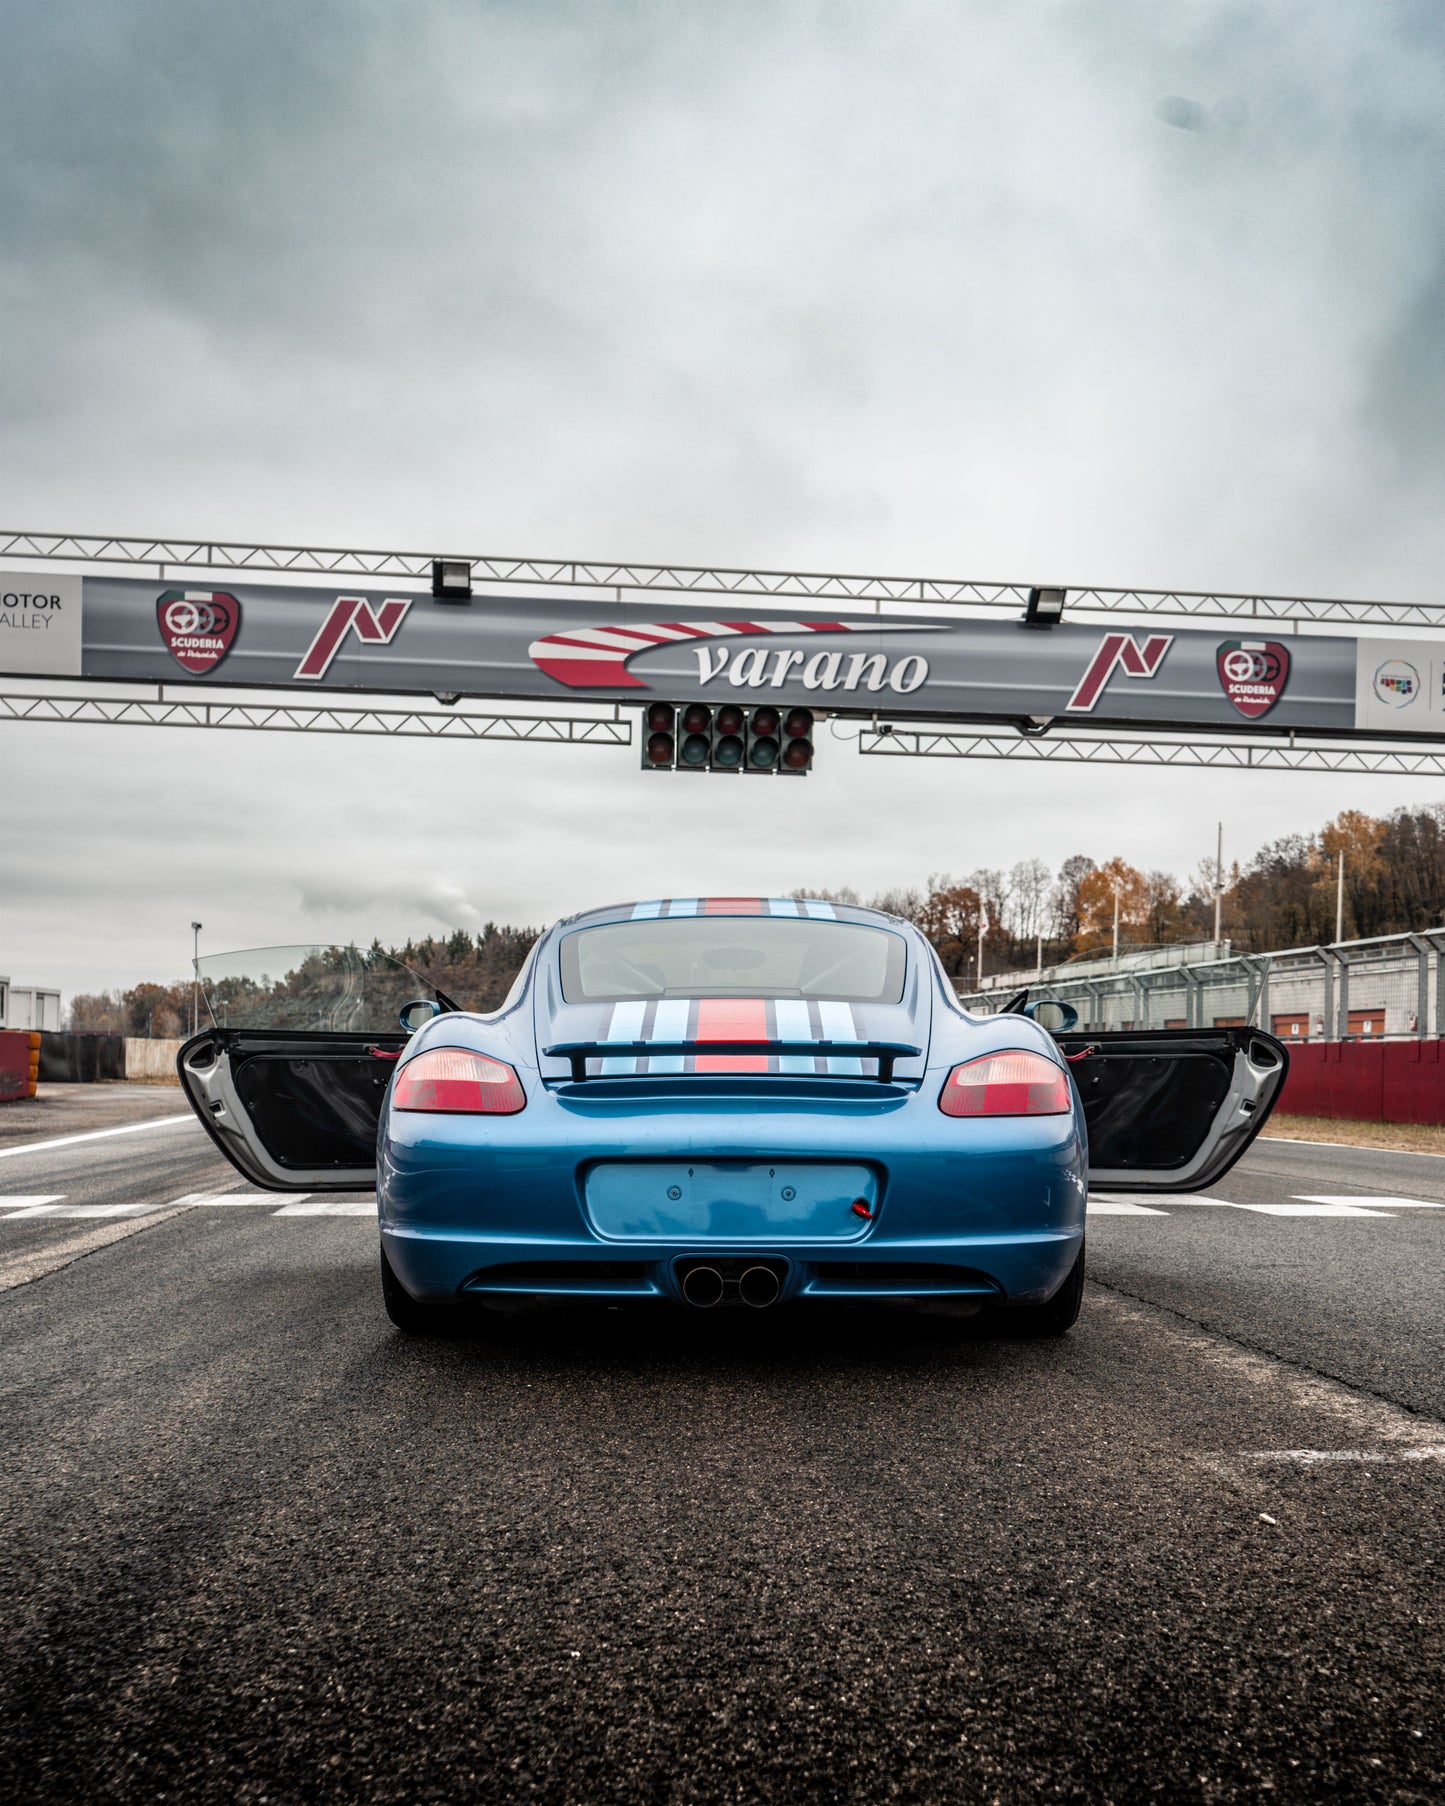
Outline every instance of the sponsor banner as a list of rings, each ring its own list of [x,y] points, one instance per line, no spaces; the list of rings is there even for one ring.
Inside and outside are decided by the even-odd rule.
[[[1423,733],[1445,738],[1445,640],[1421,641],[1360,640],[1357,644],[1356,720],[1361,729],[1387,733]]]
[[[624,603],[551,596],[477,596],[467,603],[439,601],[424,593],[231,583],[223,589],[171,586],[132,578],[86,578],[83,676],[137,682],[190,682],[317,692],[358,691],[415,696],[438,693],[518,701],[763,701],[884,717],[987,722],[1041,719],[1083,723],[1348,732],[1356,726],[1357,662],[1354,638],[1299,635],[1285,642],[1193,627],[1165,631],[1070,622],[1039,631],[1013,620],[859,616],[806,619],[772,610],[742,612],[738,601],[686,607],[656,595]]]
[[[0,572],[0,675],[76,677],[82,675],[82,578]]]

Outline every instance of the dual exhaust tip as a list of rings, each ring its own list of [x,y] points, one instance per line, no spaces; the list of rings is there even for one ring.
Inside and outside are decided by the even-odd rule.
[[[770,1266],[754,1265],[743,1270],[737,1281],[737,1296],[743,1304],[756,1309],[765,1308],[777,1302],[781,1289],[780,1277]],[[690,1268],[682,1282],[682,1295],[688,1304],[700,1309],[710,1308],[720,1303],[724,1296],[725,1282],[722,1273],[710,1266],[701,1265]]]

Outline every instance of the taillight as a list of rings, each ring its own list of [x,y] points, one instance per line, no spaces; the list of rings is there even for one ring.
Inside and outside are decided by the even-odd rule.
[[[1045,1115],[1069,1112],[1071,1105],[1068,1077],[1059,1067],[1041,1054],[1020,1050],[987,1054],[952,1069],[940,1093],[939,1109],[954,1117]]]
[[[524,1109],[526,1097],[517,1075],[509,1065],[467,1049],[446,1047],[426,1050],[407,1063],[397,1075],[392,1107],[402,1110],[453,1113],[514,1114]]]

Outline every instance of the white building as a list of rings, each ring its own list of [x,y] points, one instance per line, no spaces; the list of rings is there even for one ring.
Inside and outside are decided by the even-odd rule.
[[[36,985],[15,985],[6,977],[0,975],[0,1030],[59,1030],[63,1027],[60,990]]]

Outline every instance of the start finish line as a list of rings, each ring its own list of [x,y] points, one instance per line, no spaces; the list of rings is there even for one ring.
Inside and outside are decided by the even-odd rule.
[[[522,574],[507,594],[491,560],[438,563],[430,594],[415,587],[428,562],[418,554],[354,554],[0,535],[15,565],[0,572],[0,677],[83,680],[84,696],[6,695],[0,718],[619,743],[633,738],[619,707],[686,701],[795,708],[866,723],[861,750],[874,754],[1088,759],[1095,762],[1238,765],[1250,768],[1398,771],[1440,776],[1445,740],[1445,636],[1445,610],[1425,605],[1025,587],[510,561]],[[251,571],[284,553],[307,581],[255,581]],[[392,561],[382,583],[346,582],[342,561]],[[843,593],[873,602],[873,614],[811,608]],[[436,711],[465,697],[501,703],[498,713]],[[117,698],[110,685],[165,687],[154,702]],[[396,710],[357,707],[361,694],[427,702]],[[216,560],[205,569],[176,568],[178,552]],[[600,600],[596,573],[614,573],[613,596]],[[472,592],[478,564],[496,593]],[[143,560],[157,575],[114,574]],[[721,591],[697,605],[703,578]],[[794,599],[788,612],[754,602]],[[1203,748],[1167,737],[1206,735]],[[1324,621],[1336,632],[1299,632]],[[311,567],[329,557],[334,575]]]

